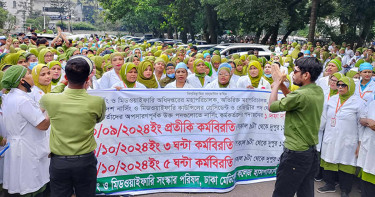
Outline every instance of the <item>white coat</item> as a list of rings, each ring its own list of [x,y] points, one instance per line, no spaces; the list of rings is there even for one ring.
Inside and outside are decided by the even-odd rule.
[[[356,87],[355,94],[356,95],[362,98],[366,103],[367,104],[371,103],[374,99],[375,93],[375,82],[372,80],[370,80],[370,82],[363,91],[362,91],[360,87],[361,81],[358,81],[358,83],[356,83]]]
[[[111,70],[111,71],[104,73],[102,77],[100,78],[98,82],[99,84],[99,89],[108,89],[112,87],[115,83],[120,82],[121,82],[121,80],[116,73],[114,69]]]
[[[32,92],[28,93],[31,98],[38,104],[39,104],[39,102],[42,97],[45,93],[38,87],[34,85],[31,89],[31,91]]]
[[[357,165],[362,168],[364,172],[369,173],[375,175],[375,131],[368,127],[366,127],[362,136]],[[375,120],[375,110],[373,110],[375,107],[375,101],[372,101],[368,106],[368,111],[367,116],[366,118],[370,119]]]
[[[245,75],[247,76],[244,76],[240,77],[238,81],[237,82],[237,88],[246,88],[250,85],[252,85],[251,81],[249,77],[249,76]],[[270,84],[267,80],[262,77],[259,82],[259,84],[257,88],[254,89],[264,89],[269,90],[271,89],[271,85]]]
[[[336,164],[338,163],[346,165],[356,166],[357,158],[356,160],[355,152],[358,146],[359,140],[363,133],[363,129],[358,120],[365,117],[365,104],[362,99],[354,95],[349,98],[342,106],[339,100],[339,94],[331,97],[323,111],[322,118],[324,129],[324,134],[322,143],[321,156],[322,159],[327,162]],[[338,110],[336,115],[336,109]]]
[[[198,77],[193,74],[188,76],[187,81],[189,84],[195,88],[203,88],[207,86],[211,81],[211,77],[210,77],[206,75],[204,81],[204,85],[202,86],[200,81]]]
[[[241,76],[233,74],[231,78],[231,80],[233,80],[237,85],[237,83]]]
[[[47,133],[36,128],[45,118],[45,117],[36,102],[25,92],[19,89],[14,88],[3,98],[3,119],[7,133],[7,139],[10,144],[10,148],[5,153],[4,170],[4,182],[3,187],[8,190],[9,193],[20,193],[21,195],[34,192],[38,190],[46,184],[49,180],[49,167],[50,159],[47,157],[50,152],[48,145]]]
[[[325,77],[320,78],[316,81],[316,85],[320,86],[322,89],[324,93],[324,95],[327,95],[328,94],[330,90],[329,81],[329,76],[325,76]]]
[[[165,88],[169,89],[173,88],[177,88],[176,83],[176,81],[174,81],[170,83],[165,86]],[[192,86],[187,82],[186,81],[183,87],[184,89],[191,88],[195,88]]]
[[[208,89],[215,89],[220,88],[219,84],[218,79],[216,79],[213,81],[204,88]],[[236,83],[231,79],[230,78],[229,85],[225,88],[237,88]]]
[[[116,87],[120,87],[124,89],[128,87],[126,87],[126,84],[125,84],[121,81],[122,82],[118,82],[111,87],[111,89],[115,89]],[[146,86],[145,86],[137,81],[136,80],[135,85],[133,88],[146,89]]]

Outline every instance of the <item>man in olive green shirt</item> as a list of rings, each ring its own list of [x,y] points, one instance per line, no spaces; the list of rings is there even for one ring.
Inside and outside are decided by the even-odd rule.
[[[56,94],[50,93],[43,96],[40,101],[41,107],[46,110],[51,121],[50,144],[51,153],[50,174],[51,196],[58,197],[63,197],[70,196],[75,192],[76,196],[95,197],[96,181],[97,170],[96,168],[97,160],[93,152],[97,145],[94,136],[94,129],[95,125],[103,120],[105,116],[106,105],[103,98],[95,96],[88,95],[84,87],[93,68],[93,64],[90,59],[84,56],[73,56],[67,63],[65,70],[68,83],[68,88],[62,93]]]
[[[293,92],[289,92],[283,83],[284,78],[280,73],[277,66],[273,66],[273,77],[275,81],[272,85],[272,90],[269,102],[269,112],[277,112],[286,111],[284,132],[285,138],[284,147],[284,151],[280,158],[280,163],[277,172],[277,179],[275,185],[275,189],[273,193],[273,197],[277,197],[294,196],[296,192],[298,197],[310,197],[314,196],[314,177],[318,169],[318,155],[315,146],[318,142],[318,135],[323,108],[324,98],[323,90],[314,83],[322,71],[322,65],[315,57],[305,57],[300,59],[296,60],[296,65],[293,77],[293,83],[301,88]],[[280,88],[286,96],[279,101],[277,99],[277,95]]]

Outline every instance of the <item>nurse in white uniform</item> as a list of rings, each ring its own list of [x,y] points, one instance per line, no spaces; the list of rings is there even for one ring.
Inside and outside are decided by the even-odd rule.
[[[351,192],[352,184],[356,170],[357,160],[357,155],[356,157],[360,142],[360,137],[362,136],[363,128],[360,124],[360,119],[365,117],[365,102],[359,97],[354,94],[355,88],[355,84],[353,79],[347,77],[343,77],[337,82],[338,92],[340,94],[332,96],[325,106],[322,116],[322,124],[325,130],[322,143],[321,154],[321,166],[324,168],[323,175],[326,185],[318,189],[319,193],[334,192],[335,190],[335,181],[334,174],[338,172],[339,185],[343,196],[347,195]]]
[[[194,62],[194,68],[195,74],[188,76],[187,80],[189,84],[195,88],[203,88],[207,86],[211,81],[211,77],[207,76],[205,72],[206,68],[207,67],[202,59],[196,59]]]
[[[231,72],[232,66],[227,63],[224,63],[220,65],[218,69],[218,75],[217,79],[216,79],[206,86],[206,89],[225,88],[236,88],[236,83],[232,80],[231,79]]]
[[[104,73],[102,77],[99,80],[99,88],[102,89],[106,89],[110,88],[115,84],[122,81],[121,80],[119,74],[121,68],[124,63],[124,58],[122,54],[117,52],[112,54],[111,53],[110,61],[113,68],[111,71]]]
[[[115,83],[112,87],[113,89],[122,90],[120,89],[131,88],[142,88],[146,89],[146,87],[142,84],[136,81],[138,76],[138,72],[136,68],[136,65],[132,63],[126,63],[121,67],[120,74],[119,72],[122,81],[120,82]]]
[[[269,90],[271,89],[271,85],[270,84],[267,80],[263,78],[263,70],[260,63],[257,61],[253,60],[249,62],[248,69],[248,75],[243,76],[238,80],[237,85],[238,88],[259,89]]]
[[[7,139],[10,144],[10,148],[5,152],[4,171],[4,179],[3,188],[7,189],[10,194],[18,193],[22,195],[39,193],[44,191],[46,185],[49,181],[49,160],[48,155],[50,151],[48,147],[48,140],[45,130],[47,130],[50,124],[49,118],[45,117],[37,104],[26,92],[30,92],[33,85],[33,80],[31,75],[25,67],[16,65],[10,67],[5,73],[2,82],[3,87],[11,91],[3,97],[3,120],[5,125],[5,129],[7,133]]]
[[[182,62],[181,62],[179,63],[178,63],[175,69],[175,76],[176,80],[166,85],[165,88],[183,88],[185,89],[190,88],[194,88],[194,87],[190,85],[187,81],[188,74],[188,70],[189,70],[186,64]]]
[[[374,99],[375,93],[375,83],[372,79],[372,74],[373,66],[369,63],[365,62],[360,65],[359,70],[361,78],[361,79],[356,85],[355,95],[356,95],[362,98],[367,104],[371,103]]]

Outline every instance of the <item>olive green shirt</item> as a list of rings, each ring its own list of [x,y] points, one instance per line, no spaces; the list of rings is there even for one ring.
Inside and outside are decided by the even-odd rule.
[[[318,136],[323,108],[324,98],[324,94],[322,89],[314,83],[303,86],[297,90],[290,93],[279,101],[276,101],[271,104],[270,109],[271,112],[277,112],[286,111],[284,132],[285,138],[284,146],[290,150],[299,151],[304,151],[317,144],[318,144]]]
[[[41,107],[46,110],[51,121],[50,142],[50,148],[52,153],[58,155],[82,155],[94,151],[97,145],[94,136],[94,129],[95,125],[103,120],[105,116],[106,106],[103,98],[87,94],[86,89],[71,89],[67,88],[63,93],[51,93],[43,95],[40,101]]]

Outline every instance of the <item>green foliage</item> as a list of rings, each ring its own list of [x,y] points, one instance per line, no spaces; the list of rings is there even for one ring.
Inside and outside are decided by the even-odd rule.
[[[89,23],[83,22],[76,22],[78,23],[73,23],[72,26],[73,30],[96,30],[96,27],[93,25]]]
[[[8,11],[7,11],[3,8],[1,6],[0,11],[0,29],[3,29],[8,16]]]
[[[56,27],[60,27],[62,29],[67,29],[68,25],[68,24],[64,22],[59,21],[57,22],[56,23]]]

